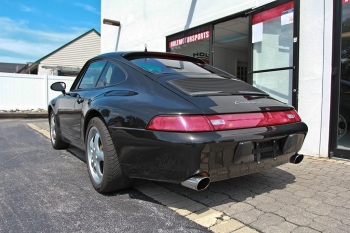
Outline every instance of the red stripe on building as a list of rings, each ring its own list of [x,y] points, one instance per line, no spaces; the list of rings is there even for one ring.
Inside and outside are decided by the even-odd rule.
[[[283,11],[289,10],[294,8],[294,1],[293,1],[286,3],[276,7],[270,9],[259,13],[254,15],[252,20],[253,22],[253,24],[255,24],[269,20],[281,16]],[[347,0],[342,0],[345,1]],[[348,0],[349,1],[350,3],[350,0]]]
[[[350,4],[350,0],[342,0],[342,4]]]

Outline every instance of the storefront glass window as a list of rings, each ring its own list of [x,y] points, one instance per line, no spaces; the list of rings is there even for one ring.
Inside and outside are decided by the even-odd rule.
[[[292,1],[253,15],[252,22],[253,22],[252,29],[253,63],[253,85],[267,92],[275,98],[285,103],[292,104],[292,92],[293,70],[293,44],[294,6],[294,2]]]
[[[213,43],[214,41],[213,65],[216,67],[234,75],[238,78],[246,82],[248,77],[248,66],[249,58],[248,53],[250,44],[249,41],[249,17],[240,17],[216,24],[214,26],[214,36]]]
[[[175,53],[186,55],[202,59],[209,64],[210,58],[209,47],[210,29],[203,30],[198,28],[197,30],[190,32],[180,34],[176,36],[169,37],[167,40],[168,51]]]
[[[293,66],[293,25],[294,3],[290,2],[260,13],[253,16],[253,36],[252,40],[253,44],[253,71],[286,67],[290,67]]]
[[[350,124],[350,0],[342,0],[342,24],[341,51],[341,55],[340,88],[339,108],[338,125],[338,149],[350,149],[350,132],[349,128]]]
[[[282,102],[291,104],[292,88],[291,90],[292,82],[293,70],[281,70],[281,71],[259,73],[253,74],[254,86],[268,93],[272,97],[281,101]]]

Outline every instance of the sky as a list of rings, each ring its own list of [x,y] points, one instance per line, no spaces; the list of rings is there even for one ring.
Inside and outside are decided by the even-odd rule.
[[[100,0],[7,0],[1,0],[0,9],[0,62],[9,63],[21,63],[34,62],[88,31],[94,29],[100,33],[100,20],[101,5]]]

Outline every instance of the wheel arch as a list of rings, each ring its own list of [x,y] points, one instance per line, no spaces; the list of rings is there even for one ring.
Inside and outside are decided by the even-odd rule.
[[[53,110],[52,106],[50,104],[48,107],[48,112],[47,110],[48,114],[48,119],[50,123],[50,117],[51,113]]]
[[[90,109],[92,110],[89,110],[86,114],[84,118],[83,133],[83,141],[85,142],[87,128],[89,123],[91,119],[95,117],[100,117],[98,118],[102,119],[103,123],[106,125],[105,119],[104,118],[100,112],[95,109]]]

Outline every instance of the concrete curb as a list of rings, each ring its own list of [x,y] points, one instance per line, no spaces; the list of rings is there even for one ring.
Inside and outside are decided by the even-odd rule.
[[[44,129],[42,129],[36,125],[32,123],[28,123],[27,125],[31,128],[47,137],[48,138],[50,139],[50,132]]]
[[[48,118],[48,113],[46,112],[12,112],[1,112],[0,115],[0,119],[5,119],[22,118],[27,118],[25,119],[32,118]]]

